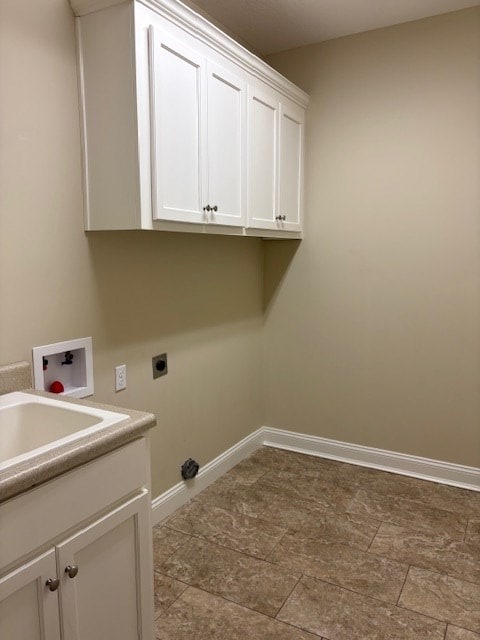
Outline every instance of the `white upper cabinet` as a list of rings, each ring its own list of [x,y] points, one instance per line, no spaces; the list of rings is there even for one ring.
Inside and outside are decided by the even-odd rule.
[[[206,209],[209,224],[245,226],[246,189],[246,83],[236,76],[215,63],[207,62],[208,80],[207,164],[208,182]]]
[[[87,230],[142,229],[225,233],[271,237],[300,237],[302,226],[302,203],[304,116],[309,96],[183,4],[174,0],[150,0],[148,6],[138,1],[96,0],[93,12],[91,0],[70,0],[77,17],[77,30],[84,168],[85,224]]]
[[[249,95],[248,113],[249,129],[248,198],[248,222],[249,226],[265,229],[277,229],[278,180],[279,176],[278,167],[278,148],[280,103],[277,94],[273,92],[265,93],[250,86]]]
[[[305,111],[296,105],[283,101],[280,108],[279,155],[279,179],[278,220],[282,228],[289,231],[300,231],[302,227],[303,193],[304,136],[305,116]]]
[[[150,52],[151,138],[152,207],[154,220],[168,220],[198,223],[204,221],[202,203],[206,190],[204,182],[205,164],[203,158],[206,143],[203,124],[206,112],[205,59],[197,53],[159,28],[149,27]]]
[[[168,34],[172,28],[167,23],[159,26],[149,25],[149,51],[152,211],[154,220],[238,226],[243,227],[245,222],[246,83],[226,69],[212,62],[177,38]]]
[[[248,107],[249,139],[248,186],[248,225],[252,228],[294,232],[300,232],[302,228],[303,188],[304,120],[304,109],[288,101],[275,91],[264,92],[250,86]]]

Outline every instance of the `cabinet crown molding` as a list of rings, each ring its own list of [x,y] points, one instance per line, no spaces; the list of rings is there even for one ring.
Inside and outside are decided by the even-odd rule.
[[[177,0],[117,0],[70,0],[70,4],[76,17],[78,17],[120,4],[131,4],[137,2],[146,6],[163,16],[175,24],[188,31],[220,53],[242,67],[251,74],[280,92],[306,109],[309,99],[308,94],[292,83],[262,60],[237,42],[196,12]]]

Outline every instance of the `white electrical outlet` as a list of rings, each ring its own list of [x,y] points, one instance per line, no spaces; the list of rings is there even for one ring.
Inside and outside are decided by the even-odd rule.
[[[117,392],[126,389],[127,384],[126,383],[126,365],[125,364],[115,367],[115,391]]]

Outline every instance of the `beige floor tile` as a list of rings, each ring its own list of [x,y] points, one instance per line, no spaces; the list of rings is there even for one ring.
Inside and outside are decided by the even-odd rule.
[[[156,640],[319,640],[319,638],[256,612],[250,610],[203,591],[190,587],[184,593],[162,618],[158,619],[156,623]]]
[[[462,541],[464,537],[467,524],[467,520],[464,516],[448,511],[443,510],[412,500],[365,490],[359,490],[347,506],[348,512],[366,516],[408,528],[431,531]]]
[[[316,477],[320,479],[324,478],[329,480],[334,477],[338,477],[339,481],[343,478],[349,478],[349,485],[355,485],[359,477],[365,472],[365,468],[355,465],[347,464],[317,456],[303,454],[271,447],[264,447],[253,455],[262,455],[263,449],[266,450],[263,454],[263,464],[270,470],[276,472],[287,472],[306,477]]]
[[[480,583],[480,547],[475,546],[452,540],[447,536],[424,531],[415,530],[388,524],[382,524],[369,550],[370,553],[389,558],[419,567],[443,573],[459,578]]]
[[[183,592],[188,586],[168,576],[159,573],[155,571],[154,574],[154,603],[155,617],[157,617],[165,612],[165,611]]]
[[[276,497],[276,489],[271,487],[264,486],[260,486],[256,483],[250,484],[242,484],[229,479],[225,476],[208,487],[195,498],[196,501],[209,504],[227,510],[241,513],[248,516],[255,517],[260,516]]]
[[[466,542],[473,545],[480,547],[480,518],[470,518],[468,524],[466,536]]]
[[[156,631],[158,640],[274,640],[476,640],[480,640],[480,493],[266,446],[256,451],[172,516],[168,522],[154,528]],[[394,606],[400,591],[399,606]]]
[[[339,483],[350,481],[351,486],[361,489],[421,502],[436,508],[460,514],[466,516],[473,514],[480,514],[480,493],[411,477],[364,467],[329,461],[325,461],[322,473],[326,477],[331,477],[332,481]]]
[[[396,604],[406,577],[408,569],[408,565],[387,559],[378,557],[348,546],[329,541],[321,540],[301,539],[287,535],[280,542],[268,558],[268,560],[293,571],[298,570],[311,577],[315,577],[362,594],[372,596],[380,600]]]
[[[362,477],[359,488],[397,497],[417,501],[445,511],[450,511],[465,516],[471,515],[476,513],[480,515],[480,492],[477,492],[401,475],[370,470],[370,474]]]
[[[399,601],[399,605],[406,608],[472,631],[480,632],[480,585],[475,584],[423,569],[411,567]]]
[[[261,449],[239,463],[223,476],[223,478],[234,481],[240,484],[252,484],[264,475],[268,470],[268,466],[264,463],[264,459],[268,456],[268,452],[263,452],[263,449]]]
[[[155,526],[152,533],[153,537],[153,554],[154,566],[156,567],[162,564],[164,560],[174,553],[178,549],[189,540],[190,536],[163,526]]]
[[[319,506],[342,512],[346,510],[346,506],[356,493],[356,486],[347,485],[341,485],[327,478],[308,477],[285,471],[269,471],[257,482],[258,486],[272,487],[276,489],[279,498],[299,500],[308,500],[313,501]]]
[[[333,640],[443,640],[447,625],[421,615],[406,611],[394,606],[384,604],[374,599],[304,576],[291,594],[277,616],[277,619]]]
[[[275,472],[281,471],[317,479],[321,481],[327,481],[346,488],[371,490],[382,493],[419,501],[444,510],[448,510],[462,514],[480,513],[480,493],[401,475],[319,457],[277,449],[273,449],[271,454],[266,457],[266,466]],[[266,475],[263,480],[267,480],[271,476]]]
[[[297,537],[332,540],[357,547],[363,550],[367,549],[372,541],[381,523],[377,520],[371,518],[345,513],[337,513],[318,505],[313,502],[290,498],[277,500],[272,499],[270,506],[261,514],[260,518],[299,533]]]
[[[275,615],[297,582],[300,574],[295,574],[270,563],[197,539],[192,539],[159,568],[161,572],[190,585],[195,586],[270,616]]]
[[[470,631],[463,629],[454,626],[448,625],[447,629],[447,633],[444,640],[480,640],[480,635]]]
[[[316,478],[321,481],[335,482],[337,485],[357,488],[364,478],[367,483],[372,475],[376,477],[381,476],[392,475],[385,472],[374,470],[364,467],[317,456],[303,454],[285,450],[270,448],[271,453],[265,458],[265,464],[272,472],[286,472],[310,478]]]
[[[167,526],[171,528],[186,534],[199,536],[223,546],[259,557],[266,557],[285,533],[286,529],[279,527],[274,524],[238,513],[218,508],[202,502],[194,501],[177,511],[175,515],[167,521]]]

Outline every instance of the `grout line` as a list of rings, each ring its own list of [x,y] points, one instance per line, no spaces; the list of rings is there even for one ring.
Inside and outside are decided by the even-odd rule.
[[[396,604],[397,607],[401,605],[399,605],[400,599],[402,594],[407,580],[410,572],[411,565],[409,565],[406,575],[399,593],[399,595],[397,599]]]
[[[206,537],[199,533],[195,533],[193,534],[185,534],[189,535],[190,539],[195,539],[212,545],[219,548],[224,549],[233,553],[238,554],[257,561],[264,562],[277,567],[285,573],[287,573],[293,577],[297,577],[286,568],[266,560],[264,557],[256,555],[251,554],[246,551],[235,548],[230,547],[215,540],[210,539]],[[287,531],[282,537],[288,533]],[[269,552],[267,556],[271,553]],[[182,543],[182,547],[184,546]]]
[[[375,596],[369,595],[355,591],[350,588],[342,586],[320,578],[316,578],[305,574],[301,577],[303,577],[343,590],[365,599],[372,600],[382,606],[395,608],[397,607],[403,611],[409,612],[445,625],[449,624],[444,620],[442,620],[433,616],[422,613],[394,603],[390,601],[381,600]],[[285,603],[281,606],[283,607]]]
[[[185,589],[183,589],[181,593],[177,595],[174,599],[168,606],[163,608],[164,609],[158,616],[154,614],[154,622],[164,616],[167,612],[177,601],[185,592],[191,586],[183,581],[156,570],[154,568],[154,573],[158,574],[176,581],[184,585],[185,585]]]
[[[301,573],[300,576],[295,584],[278,609],[276,613],[272,618],[277,619],[277,617],[291,595],[296,588],[303,577],[303,573]]]
[[[293,500],[310,504],[315,506],[317,511],[322,511],[326,514],[335,514],[342,517],[359,517],[369,521],[373,521],[392,525],[413,530],[414,531],[430,533],[431,534],[444,535],[453,541],[461,541],[461,539],[452,537],[448,530],[443,530],[438,534],[435,527],[429,528],[421,528],[402,522],[382,519],[381,517],[368,515],[349,510],[347,505],[345,509],[341,510],[330,506],[320,505],[312,498],[301,498],[292,494],[286,494],[274,498],[275,502],[281,501],[288,502]],[[436,507],[431,507],[439,511],[448,514],[453,514],[459,517],[466,518],[468,523],[468,518],[464,515]],[[403,498],[422,507],[429,506],[429,504],[407,498]],[[280,487],[270,483],[266,483],[269,489],[280,490]],[[381,497],[385,495],[391,495],[369,490],[369,492]],[[262,513],[257,517],[265,522],[270,522],[261,518],[266,511],[262,511]],[[357,489],[357,493],[363,489]],[[466,535],[466,529],[464,535]]]
[[[161,526],[166,528],[170,530],[170,531],[174,531],[178,533],[181,533],[188,536],[187,540],[183,541],[175,550],[164,558],[163,562],[165,562],[169,559],[178,551],[186,545],[190,540],[192,536],[190,534],[186,534],[183,532],[179,532],[179,531],[165,525],[161,525]],[[153,561],[153,568],[159,572],[160,571],[155,568],[155,564]]]
[[[384,600],[372,595],[357,591],[356,591],[350,587],[343,586],[339,584],[325,579],[312,576],[308,574],[303,574],[303,577],[308,578],[317,582],[320,582],[336,588],[367,599],[372,600],[376,603],[388,607],[395,607],[397,606],[395,602]],[[428,618],[432,616],[424,616]]]
[[[380,521],[380,523],[375,533],[372,538],[372,539],[365,552],[365,553],[369,553],[374,541],[378,534],[380,529],[384,523]],[[370,554],[373,556],[377,555],[379,557],[384,557],[377,554]],[[386,558],[389,559],[391,558]]]
[[[468,530],[470,523],[471,518],[469,516],[467,519],[467,526],[466,524],[463,540],[463,541],[466,545],[466,542]]]
[[[269,559],[270,557],[280,544],[285,537],[290,533],[290,529],[286,529],[284,534],[278,540],[270,551],[265,558],[265,562],[266,561],[277,566],[281,566],[276,563],[274,563],[270,560]]]
[[[369,555],[374,557],[381,558],[400,564],[407,565],[411,568],[419,569],[430,573],[434,573],[438,575],[448,577],[458,581],[470,584],[476,586],[480,586],[480,577],[476,580],[466,578],[457,573],[452,573],[452,569],[448,569],[441,571],[429,565],[427,567],[428,560],[425,561],[425,565],[419,564],[419,563],[406,560],[404,561],[399,560],[391,556],[369,551]],[[437,548],[436,553],[442,553],[442,549]]]
[[[279,620],[267,614],[251,608],[247,605],[238,603],[238,602],[231,600],[224,595],[199,587],[192,585],[187,585],[187,588],[181,595],[187,591],[187,589],[195,589],[202,592],[220,599],[224,601],[235,605],[247,611],[263,617],[282,625],[291,628],[292,630],[296,630],[300,628],[295,625]],[[320,640],[328,640],[328,639],[312,632],[308,632],[306,629],[304,630]]]

